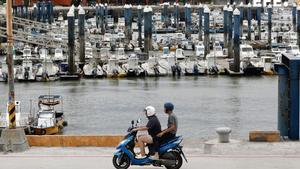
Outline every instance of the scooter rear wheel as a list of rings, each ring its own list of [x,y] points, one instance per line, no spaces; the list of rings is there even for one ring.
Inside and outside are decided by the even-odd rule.
[[[129,157],[125,154],[121,157],[121,159],[117,156],[116,155],[114,156],[112,162],[113,160],[113,164],[116,169],[128,169],[131,163],[131,161]]]
[[[172,154],[173,152],[173,154],[175,158],[176,159],[169,159],[172,160],[176,160],[176,164],[171,166],[165,165],[166,169],[180,169],[183,163],[183,160],[179,152],[175,151],[171,151]]]

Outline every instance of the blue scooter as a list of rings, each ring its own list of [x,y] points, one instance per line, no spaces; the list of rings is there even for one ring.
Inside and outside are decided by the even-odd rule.
[[[116,147],[116,152],[114,153],[113,160],[112,159],[113,164],[116,169],[126,169],[130,167],[130,165],[138,165],[140,166],[151,165],[159,167],[164,166],[168,169],[177,169],[181,168],[183,161],[182,157],[184,158],[187,163],[187,160],[182,150],[183,146],[180,145],[183,140],[182,136],[177,137],[170,141],[161,145],[160,144],[159,155],[159,160],[153,160],[148,156],[144,158],[136,158],[136,153],[134,152],[135,142],[137,134],[137,131],[132,132],[133,129],[136,128],[139,121],[137,121],[136,125],[134,125],[135,121],[131,121],[131,126],[128,130],[129,133],[125,136],[121,143]],[[148,145],[149,150],[151,153],[151,145]]]

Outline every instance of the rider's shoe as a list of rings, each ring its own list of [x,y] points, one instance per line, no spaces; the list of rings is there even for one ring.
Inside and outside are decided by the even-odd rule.
[[[143,156],[140,154],[135,157],[138,159],[142,159],[147,157],[148,156]]]
[[[149,159],[154,160],[159,160],[159,155],[157,154],[154,155],[149,157]]]

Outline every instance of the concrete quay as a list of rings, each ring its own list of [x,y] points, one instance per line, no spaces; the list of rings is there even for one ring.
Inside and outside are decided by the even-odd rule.
[[[271,143],[253,142],[233,140],[229,143],[217,143],[216,140],[205,142],[200,142],[197,144],[188,141],[184,143],[184,151],[186,154],[189,161],[188,163],[184,163],[182,169],[197,169],[201,168],[206,169],[259,169],[298,169],[300,165],[300,142],[283,142]],[[20,168],[43,169],[53,168],[64,169],[113,169],[111,160],[114,149],[113,147],[104,148],[94,147],[31,147],[28,151],[21,153],[16,153],[0,154],[0,158],[1,168],[19,169]],[[153,169],[156,167],[149,166],[145,167],[133,166],[132,169],[145,168]]]

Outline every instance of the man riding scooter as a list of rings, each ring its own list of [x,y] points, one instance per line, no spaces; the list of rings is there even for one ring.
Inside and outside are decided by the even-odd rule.
[[[155,150],[159,156],[159,159],[155,159],[151,156],[145,157],[145,143],[147,143],[149,150],[149,154],[153,154],[153,144],[150,143],[156,143],[155,139],[157,135],[161,132],[161,129],[159,121],[155,115],[155,110],[153,106],[149,106],[145,108],[145,113],[149,120],[147,125],[143,127],[137,127],[141,120],[138,120],[135,124],[135,120],[131,121],[131,126],[128,130],[127,129],[128,133],[123,139],[117,147],[112,160],[113,164],[116,169],[127,169],[131,166],[137,165],[139,166],[152,165],[156,167],[164,166],[168,169],[180,169],[183,161],[182,157],[187,161],[184,154],[182,150],[183,146],[181,144],[184,139],[180,136],[174,138],[169,141],[157,146]],[[149,135],[142,135],[137,139],[141,149],[141,154],[143,158],[138,158],[134,151],[135,145],[135,141],[137,137],[137,131],[148,130]],[[177,126],[177,122],[174,122],[175,126]]]
[[[157,117],[155,112],[155,108],[152,106],[147,106],[144,110],[145,114],[149,121],[148,122],[146,126],[140,127],[133,129],[133,133],[135,131],[148,131],[148,135],[141,135],[137,138],[138,144],[140,148],[140,154],[139,158],[144,158],[146,157],[145,148],[145,144],[153,144],[156,136],[158,134],[161,132],[161,125]],[[155,156],[151,157],[154,159],[158,159],[158,146],[155,146],[154,150],[155,152]]]

